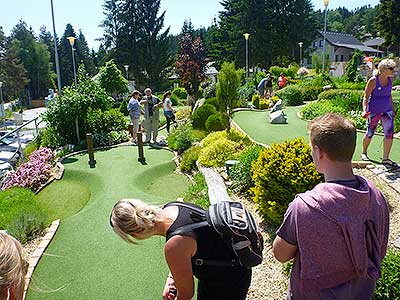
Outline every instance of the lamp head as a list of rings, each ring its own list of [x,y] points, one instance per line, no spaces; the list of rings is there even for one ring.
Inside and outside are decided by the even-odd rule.
[[[245,38],[245,40],[248,40],[250,36],[250,33],[244,33],[243,35]]]
[[[2,87],[3,83],[4,82],[0,82],[0,89]]]
[[[301,48],[303,46],[303,42],[299,42],[298,44]]]
[[[326,8],[329,4],[329,0],[324,0],[324,5]]]
[[[68,39],[68,40],[71,46],[72,47],[73,47],[76,39],[76,38],[71,36],[66,38]]]
[[[128,71],[129,67],[129,65],[124,65],[125,70]]]

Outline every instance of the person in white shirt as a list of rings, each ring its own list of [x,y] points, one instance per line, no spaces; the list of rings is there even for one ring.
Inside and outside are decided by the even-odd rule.
[[[166,91],[168,92],[164,93],[162,103],[163,101],[163,109],[164,115],[166,118],[167,123],[166,126],[167,132],[170,133],[170,128],[171,122],[174,123],[176,123],[175,118],[175,114],[174,116],[175,111],[172,107],[172,102],[170,98],[171,97],[171,93],[170,91]]]

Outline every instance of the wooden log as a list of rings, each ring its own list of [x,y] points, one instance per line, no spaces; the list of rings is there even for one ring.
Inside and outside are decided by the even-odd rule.
[[[200,172],[204,175],[208,187],[208,191],[209,199],[211,204],[216,204],[217,202],[224,201],[232,201],[227,192],[225,184],[223,179],[220,174],[215,171],[211,168],[199,167]]]

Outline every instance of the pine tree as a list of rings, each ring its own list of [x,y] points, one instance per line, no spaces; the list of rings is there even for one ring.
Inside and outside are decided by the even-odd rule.
[[[184,20],[183,27],[182,27],[180,35],[183,36],[187,34],[188,34],[193,38],[195,30],[190,18],[188,20],[186,19]]]
[[[400,2],[397,0],[381,0],[381,3],[379,7],[379,13],[377,22],[377,26],[379,30],[381,37],[385,39],[386,46],[395,46],[400,52]]]
[[[79,32],[78,37],[76,43],[77,53],[80,59],[80,63],[84,63],[86,71],[91,75],[94,75],[96,70],[95,71],[95,67],[92,56],[91,56],[88,44],[84,35],[80,29]]]

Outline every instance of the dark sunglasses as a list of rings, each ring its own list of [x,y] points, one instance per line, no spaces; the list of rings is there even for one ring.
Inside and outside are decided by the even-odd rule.
[[[388,69],[392,71],[394,70],[394,67],[389,67]]]

